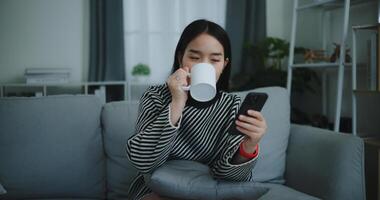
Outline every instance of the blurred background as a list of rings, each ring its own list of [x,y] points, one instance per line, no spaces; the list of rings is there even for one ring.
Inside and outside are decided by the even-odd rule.
[[[226,29],[231,39],[233,55],[231,83],[231,91],[238,91],[267,86],[279,86],[286,87],[288,61],[293,21],[294,0],[111,0],[0,0],[0,91],[2,97],[13,96],[39,96],[61,94],[72,94],[93,93],[102,97],[104,102],[119,100],[138,101],[141,95],[148,85],[164,83],[169,74],[173,63],[175,46],[184,27],[194,20],[202,18],[216,22]],[[342,41],[342,32],[344,20],[344,0],[300,0],[298,5],[317,5],[298,13],[294,52],[294,63],[333,63],[339,60],[336,53]],[[293,77],[291,97],[292,107],[292,122],[332,129],[334,125],[337,91],[337,68],[300,68],[293,70]],[[363,91],[378,91],[377,44],[377,33],[363,31],[357,39],[358,89]],[[352,26],[372,24],[378,24],[378,0],[352,0],[349,9],[349,20],[345,45],[347,51],[346,62],[350,63],[352,59]],[[352,105],[351,68],[348,64],[344,71],[343,94],[340,112],[340,130],[347,133],[352,132]],[[378,131],[378,126],[371,129],[368,120],[376,117],[379,111],[377,104],[378,97],[369,97],[369,100],[361,100],[366,115],[358,111],[366,123],[361,126],[370,134]],[[376,92],[368,96],[378,96]],[[375,62],[375,71],[371,71]]]

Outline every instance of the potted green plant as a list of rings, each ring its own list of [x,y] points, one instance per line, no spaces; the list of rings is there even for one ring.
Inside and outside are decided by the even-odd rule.
[[[289,54],[289,43],[283,39],[271,37],[267,37],[256,45],[250,44],[245,44],[244,49],[254,68],[253,73],[245,78],[247,80],[242,83],[242,75],[239,73],[239,77],[240,84],[234,84],[237,86],[231,89],[236,91],[268,86],[279,86],[286,87],[287,75],[287,70],[283,68],[282,64]],[[320,81],[315,71],[307,69],[297,69],[293,71],[293,89],[298,92],[302,93],[306,90],[312,92],[316,92],[311,83],[316,82],[319,86]],[[295,47],[295,54],[302,54],[305,52],[305,48],[299,47]]]
[[[237,75],[232,81],[232,91],[242,91],[261,87],[276,86],[286,87],[287,77],[287,70],[283,67],[283,63],[289,54],[289,42],[279,38],[267,37],[262,41],[255,45],[246,43],[243,49],[244,49],[248,65],[252,69],[252,73],[243,72]],[[305,68],[293,69],[292,89],[294,92],[301,93],[307,92],[316,93],[317,89],[321,84],[320,79],[315,71]],[[292,107],[292,122],[300,123],[309,119],[307,114]],[[295,55],[303,55],[306,49],[301,47],[295,47]]]
[[[132,70],[132,75],[136,81],[141,82],[143,82],[147,80],[148,79],[151,72],[149,66],[147,64],[139,63],[135,65]]]

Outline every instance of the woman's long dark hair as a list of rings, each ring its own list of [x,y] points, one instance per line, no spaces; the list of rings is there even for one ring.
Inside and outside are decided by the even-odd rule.
[[[225,30],[217,24],[207,20],[201,19],[192,22],[185,28],[180,38],[176,48],[174,56],[174,60],[172,68],[172,74],[180,67],[180,61],[183,57],[186,49],[189,43],[202,33],[206,33],[211,36],[212,36],[220,42],[224,49],[224,60],[228,59],[228,63],[224,68],[222,73],[220,76],[216,86],[218,90],[229,91],[229,80],[231,68],[231,63],[232,59],[231,54],[231,47],[229,38]]]

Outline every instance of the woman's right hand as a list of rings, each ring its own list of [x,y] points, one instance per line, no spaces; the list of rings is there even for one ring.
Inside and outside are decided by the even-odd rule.
[[[188,92],[182,89],[183,86],[187,86],[189,84],[189,80],[188,76],[189,72],[189,68],[185,67],[184,68],[180,68],[173,73],[173,74],[169,76],[167,82],[170,92],[172,96],[171,107],[171,111],[170,120],[172,125],[177,126],[177,124],[179,120],[188,98]]]
[[[172,96],[172,102],[178,104],[182,105],[184,106],[188,98],[188,92],[182,89],[183,86],[188,86],[189,82],[188,73],[189,75],[189,68],[187,67],[182,68],[182,67],[178,69],[173,73],[173,74],[169,76],[167,82],[170,92]]]

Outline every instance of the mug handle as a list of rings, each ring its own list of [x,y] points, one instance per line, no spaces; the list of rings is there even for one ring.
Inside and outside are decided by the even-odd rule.
[[[182,86],[182,89],[185,91],[189,91],[191,87],[192,86]]]
[[[191,85],[187,86],[182,86],[182,89],[185,91],[189,91],[191,87]],[[191,77],[191,74],[189,73],[186,74],[188,75],[186,76]]]

